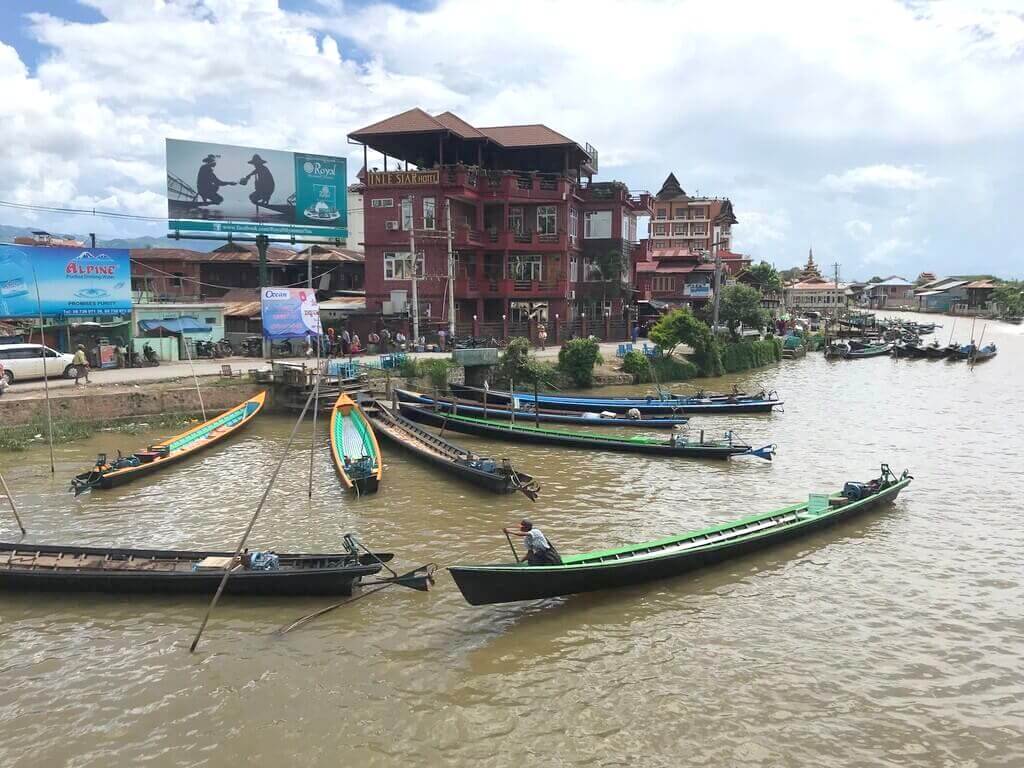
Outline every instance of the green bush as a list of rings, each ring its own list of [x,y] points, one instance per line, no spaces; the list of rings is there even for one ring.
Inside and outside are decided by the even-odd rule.
[[[820,333],[808,333],[803,335],[802,342],[807,351],[815,351],[822,348],[824,346],[825,340],[824,334],[819,332]]]
[[[589,339],[574,339],[565,343],[560,350],[558,358],[558,367],[570,380],[575,385],[581,387],[590,387],[593,383],[593,370],[595,366],[603,361],[597,342]]]
[[[408,356],[401,361],[399,368],[400,375],[405,378],[411,380],[417,378],[419,375],[419,365],[416,358]]]
[[[694,350],[693,361],[700,370],[702,375],[709,377],[721,375],[723,369],[718,342],[714,338],[709,327],[686,309],[678,309],[670,312],[661,318],[650,330],[648,337],[663,349],[668,357],[678,344],[686,344]]]
[[[636,383],[644,383],[678,381],[683,381],[699,376],[700,372],[697,366],[691,361],[674,357],[659,356],[652,358],[648,358],[641,352],[634,350],[624,356],[622,368],[623,372],[633,375]]]
[[[454,366],[451,361],[444,359],[428,359],[419,361],[418,368],[419,376],[424,377],[429,379],[432,388],[443,391],[447,389],[449,373]]]
[[[764,340],[743,342],[724,345],[721,349],[721,362],[726,373],[733,373],[767,365],[782,360],[782,339],[772,338]]]
[[[634,377],[643,375],[648,369],[648,361],[646,356],[641,352],[633,349],[624,355],[622,367],[623,372],[633,375]]]

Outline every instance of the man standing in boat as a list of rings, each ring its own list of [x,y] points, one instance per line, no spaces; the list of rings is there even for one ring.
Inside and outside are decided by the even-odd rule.
[[[527,548],[527,562],[531,565],[562,565],[562,559],[555,548],[540,529],[534,527],[531,521],[527,519],[522,519],[518,529],[503,528],[503,532],[508,536],[513,535],[522,537]]]

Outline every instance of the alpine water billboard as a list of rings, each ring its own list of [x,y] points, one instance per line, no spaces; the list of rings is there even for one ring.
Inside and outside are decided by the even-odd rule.
[[[51,316],[102,316],[130,314],[132,306],[129,250],[123,249],[51,247],[0,244],[0,318]]]
[[[168,226],[173,230],[341,238],[347,237],[347,172],[345,158],[170,139],[166,139]]]

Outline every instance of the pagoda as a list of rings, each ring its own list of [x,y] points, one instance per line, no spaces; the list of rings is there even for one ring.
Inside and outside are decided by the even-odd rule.
[[[813,258],[813,249],[809,249],[808,260],[799,277],[799,282],[801,282],[815,278],[820,279],[822,278],[820,271]]]

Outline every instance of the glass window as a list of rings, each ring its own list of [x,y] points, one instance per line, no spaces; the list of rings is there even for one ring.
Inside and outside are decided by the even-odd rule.
[[[672,224],[672,235],[683,235],[687,234],[687,225],[684,223],[677,223]]]
[[[578,211],[575,207],[570,207],[569,212],[569,232],[570,242],[576,243],[578,234]]]
[[[541,281],[543,270],[543,259],[541,255],[515,255],[511,258],[509,266],[511,278],[518,281]]]
[[[408,197],[401,200],[401,228],[407,231],[413,228],[413,212],[412,201]]]
[[[656,219],[666,219],[668,215],[668,208],[657,208]]]
[[[666,228],[665,224],[661,223],[656,223],[654,226],[654,234],[657,236],[665,236],[666,232]]]
[[[578,258],[575,254],[570,257],[570,281],[574,283],[579,281],[579,263]]]
[[[523,207],[511,207],[509,210],[509,214],[508,229],[515,234],[523,234]]]
[[[599,266],[588,258],[584,263],[585,269],[585,282],[601,282],[603,279]]]
[[[610,211],[593,211],[585,213],[584,239],[606,239],[611,238],[611,219],[612,215]]]
[[[376,198],[371,200],[371,208],[392,208],[394,203],[393,198]]]
[[[555,206],[538,206],[537,211],[537,232],[541,235],[555,235],[557,232],[557,210]]]
[[[384,280],[409,280],[412,276],[410,266],[409,252],[385,252],[383,255],[384,269]],[[422,278],[424,274],[424,258],[423,254],[419,254],[417,258],[417,277]]]
[[[173,287],[182,287],[183,283],[184,273],[179,272],[175,272],[173,277],[171,283]]]
[[[436,228],[436,206],[434,197],[423,197],[423,229],[432,230]]]

